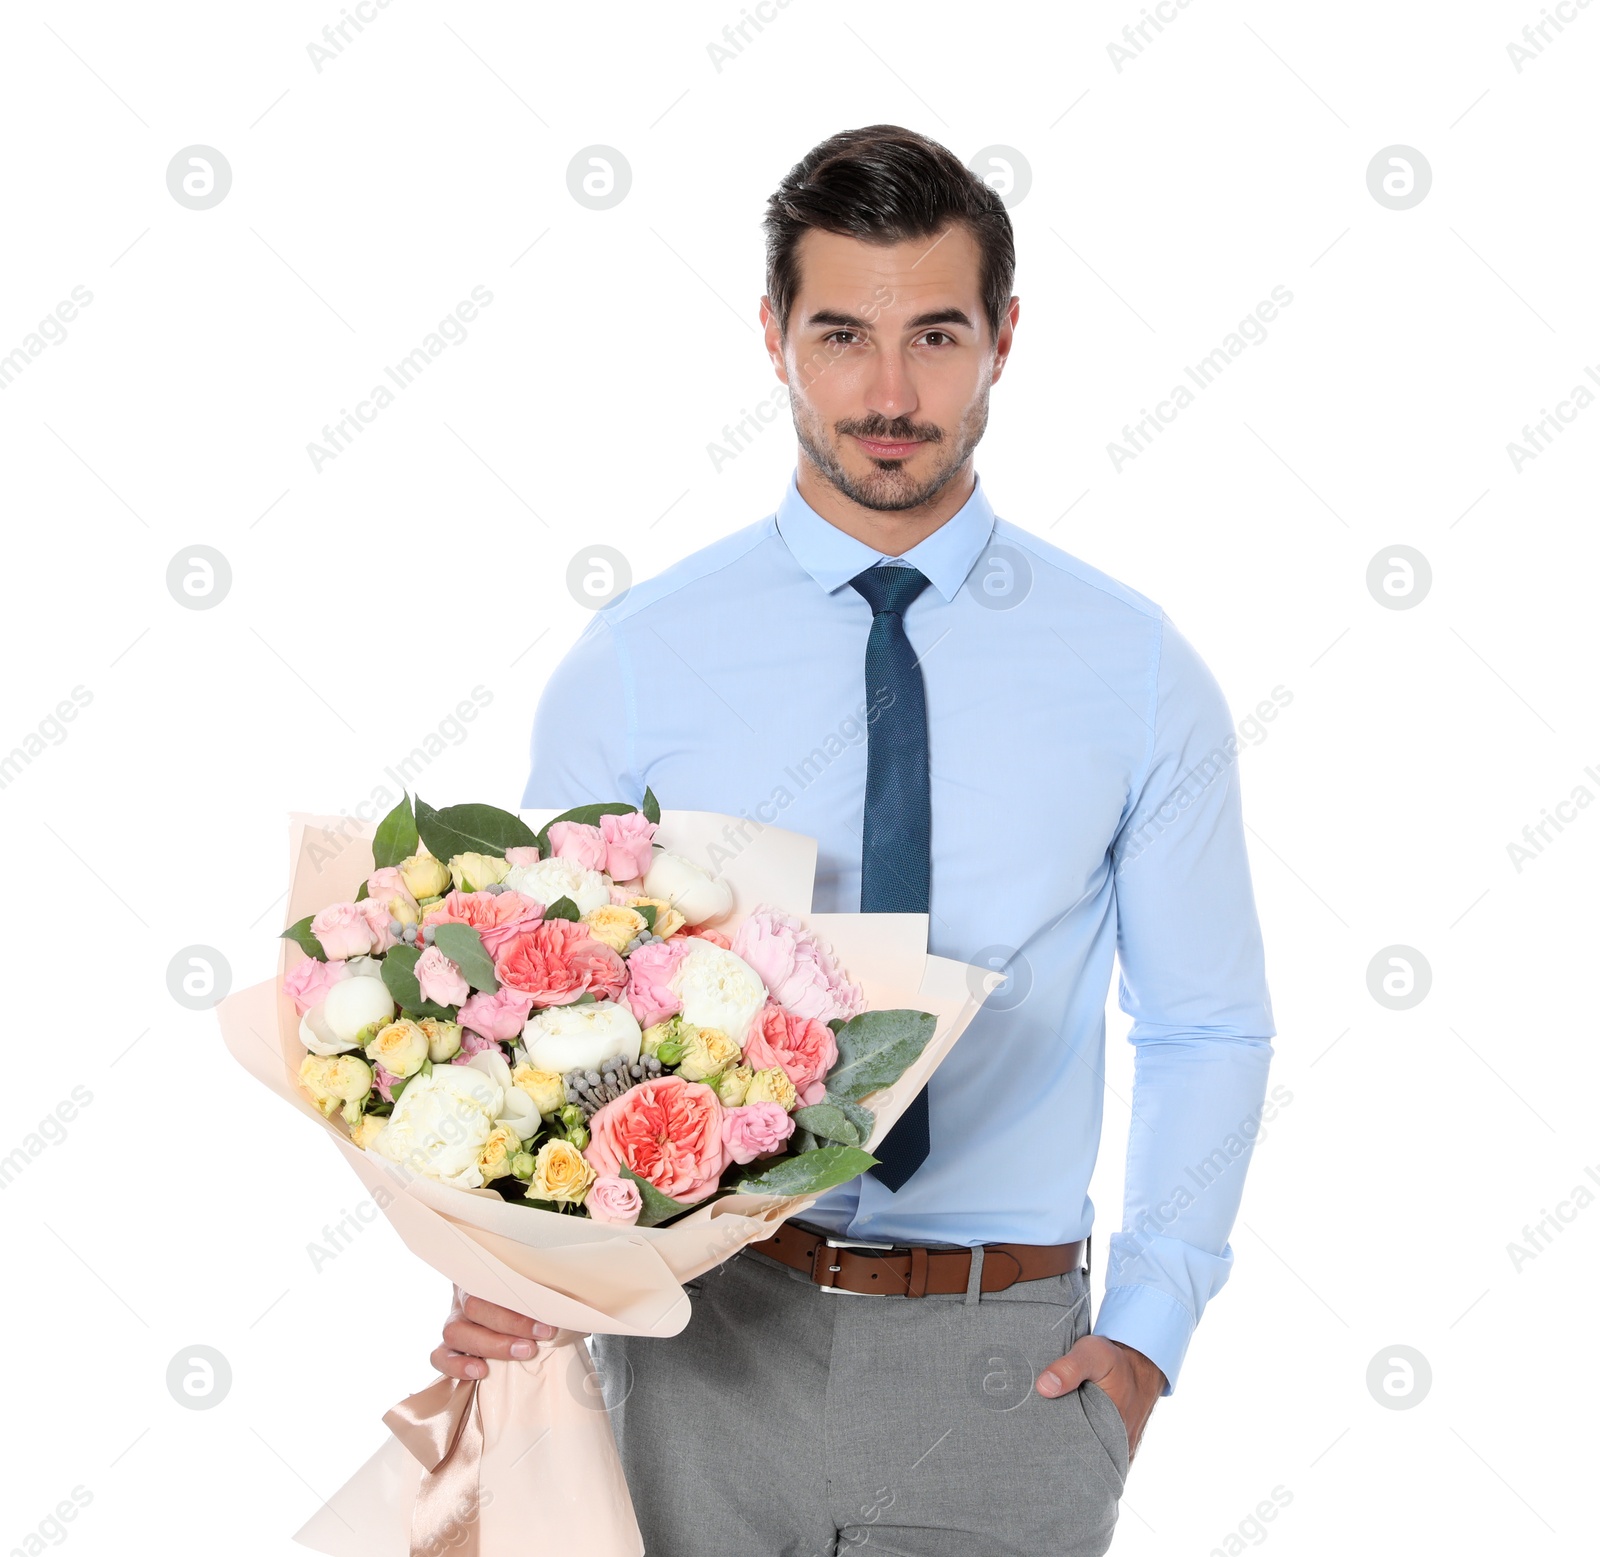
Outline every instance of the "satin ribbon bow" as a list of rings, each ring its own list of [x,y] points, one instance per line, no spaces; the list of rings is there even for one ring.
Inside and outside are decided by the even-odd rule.
[[[423,1470],[411,1522],[410,1557],[435,1557],[452,1548],[462,1557],[477,1557],[480,1494],[479,1481],[484,1439],[477,1381],[440,1377],[431,1385],[399,1402],[382,1420]]]

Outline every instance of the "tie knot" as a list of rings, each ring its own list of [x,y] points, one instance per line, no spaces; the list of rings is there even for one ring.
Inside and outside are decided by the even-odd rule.
[[[931,581],[917,568],[901,566],[875,566],[866,569],[850,580],[851,585],[869,602],[875,616],[887,613],[901,615]]]

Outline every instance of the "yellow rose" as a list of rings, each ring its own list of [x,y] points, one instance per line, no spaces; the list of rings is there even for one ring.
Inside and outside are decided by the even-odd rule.
[[[681,1015],[676,1014],[663,1021],[644,1028],[641,1035],[641,1053],[659,1057],[664,1066],[675,1065],[692,1031],[682,1022]]]
[[[418,1024],[428,1040],[428,1058],[435,1064],[448,1062],[460,1051],[462,1039],[462,1028],[457,1024],[431,1017],[420,1020]]]
[[[738,1107],[745,1103],[754,1072],[748,1065],[739,1064],[724,1072],[710,1082],[725,1107]]]
[[[580,1202],[586,1195],[596,1176],[595,1170],[576,1147],[564,1140],[554,1139],[541,1146],[535,1158],[534,1169],[527,1193],[529,1198],[544,1199],[560,1202]]]
[[[663,899],[640,895],[630,897],[629,905],[636,908],[642,905],[654,906],[656,910],[653,933],[664,939],[669,938],[686,924],[685,916]]]
[[[351,1130],[351,1139],[356,1148],[364,1150],[371,1147],[388,1122],[383,1116],[364,1114],[353,1123]]]
[[[408,1078],[417,1073],[428,1058],[430,1045],[428,1035],[419,1024],[408,1019],[400,1019],[381,1027],[366,1046],[364,1051],[368,1059],[382,1066],[395,1077]]]
[[[704,1082],[738,1062],[742,1054],[741,1046],[720,1029],[694,1027],[684,1023],[683,1032],[685,1041],[682,1056],[676,1067],[678,1074],[688,1081]]]
[[[402,861],[398,868],[408,890],[420,904],[424,898],[441,896],[450,884],[450,875],[444,864],[425,850],[424,849]]]
[[[512,1160],[521,1149],[521,1142],[514,1130],[505,1125],[495,1125],[486,1140],[479,1149],[478,1166],[485,1182],[509,1174]]]
[[[523,1064],[517,1066],[512,1075],[513,1084],[531,1098],[540,1115],[547,1115],[559,1111],[566,1103],[565,1087],[561,1076],[557,1073]]]
[[[355,1110],[371,1091],[374,1072],[365,1061],[352,1054],[325,1056],[308,1053],[300,1063],[299,1078],[324,1116],[329,1118],[341,1105],[347,1122],[352,1123],[359,1117]]]
[[[779,1066],[755,1071],[744,1101],[750,1104],[766,1101],[777,1102],[787,1111],[793,1111],[798,1101],[796,1090],[784,1071]]]
[[[646,919],[633,908],[624,906],[602,906],[582,915],[582,922],[587,925],[592,936],[618,953],[623,953],[629,942],[647,928]]]
[[[457,891],[474,892],[502,881],[511,868],[504,857],[474,853],[464,853],[452,857],[448,863],[449,875]]]

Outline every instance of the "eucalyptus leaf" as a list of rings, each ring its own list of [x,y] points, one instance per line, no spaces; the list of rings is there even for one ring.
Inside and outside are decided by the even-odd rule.
[[[876,1117],[873,1111],[857,1102],[835,1095],[830,1091],[825,1096],[824,1101],[838,1107],[856,1127],[859,1137],[858,1141],[852,1144],[863,1144],[869,1139],[876,1124]]]
[[[737,1193],[790,1196],[814,1194],[849,1181],[876,1164],[880,1160],[860,1148],[844,1145],[829,1145],[818,1149],[782,1159],[762,1173],[740,1182]]]
[[[793,1116],[797,1125],[824,1139],[850,1146],[860,1146],[863,1138],[854,1122],[835,1103],[823,1102],[794,1109]]]
[[[446,862],[456,855],[473,852],[502,857],[509,848],[535,844],[535,834],[517,815],[487,805],[465,804],[435,810],[418,797],[415,803],[416,826],[422,842],[437,859]]]
[[[874,1092],[893,1083],[920,1055],[935,1031],[936,1018],[929,1013],[905,1009],[864,1011],[844,1024],[836,1035],[839,1058],[826,1079],[828,1091],[853,1102]]]
[[[684,1202],[665,1195],[625,1164],[619,1164],[618,1175],[637,1184],[644,1206],[635,1225],[648,1227],[655,1226],[692,1208],[698,1202]]]
[[[377,825],[372,846],[375,866],[381,868],[396,866],[417,852],[419,841],[419,835],[409,795],[403,791],[402,801]]]
[[[446,923],[434,926],[434,943],[443,953],[460,967],[462,974],[473,989],[493,993],[500,987],[490,958],[476,929],[466,924]]]
[[[563,895],[544,907],[542,918],[546,921],[554,919],[562,919],[577,922],[581,917],[576,905],[571,897]]]
[[[324,962],[328,960],[319,940],[311,933],[312,916],[307,916],[281,932],[280,938],[291,940],[309,955]]]

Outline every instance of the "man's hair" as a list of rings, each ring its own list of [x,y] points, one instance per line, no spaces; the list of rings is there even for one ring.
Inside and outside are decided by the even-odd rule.
[[[840,132],[818,144],[792,168],[769,199],[764,220],[767,262],[767,294],[781,331],[787,333],[790,311],[799,288],[798,246],[806,231],[816,229],[881,244],[933,237],[954,223],[968,228],[979,247],[981,299],[992,337],[997,337],[1011,293],[1015,263],[1013,231],[1006,209],[996,191],[967,169],[947,148],[915,131],[887,124]]]

